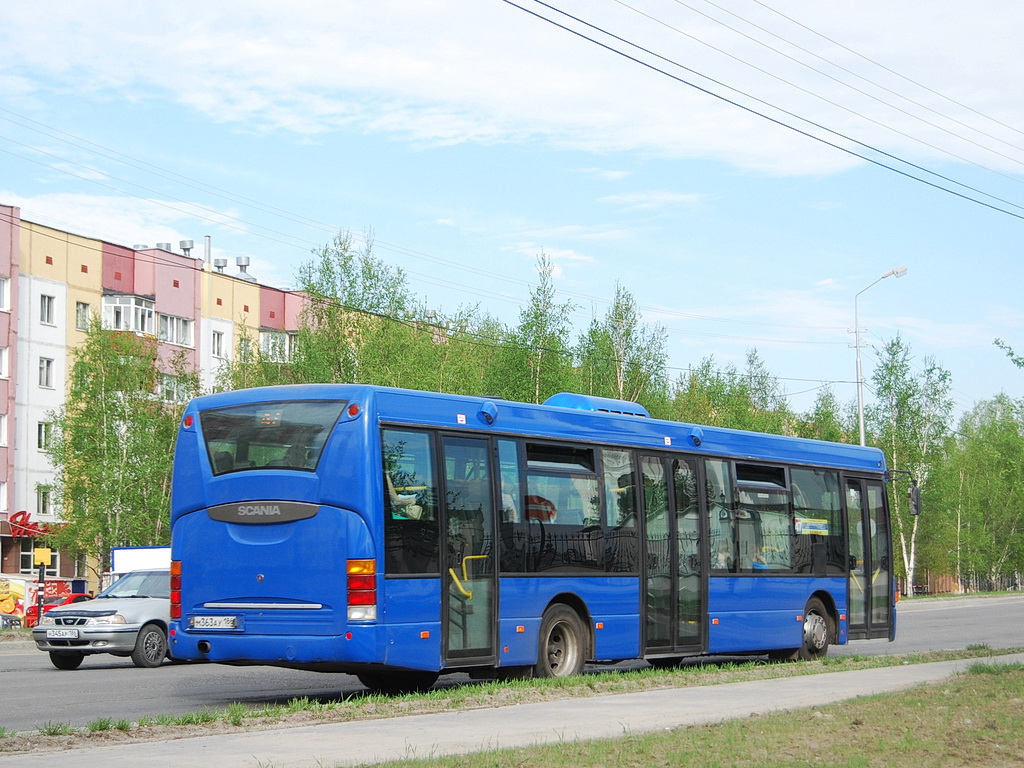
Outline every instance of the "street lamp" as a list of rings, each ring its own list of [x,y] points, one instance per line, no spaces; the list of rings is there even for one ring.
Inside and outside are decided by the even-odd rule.
[[[907,270],[906,266],[899,266],[887,272],[855,295],[855,326],[856,372],[860,445],[864,446],[866,442],[864,414],[863,383],[860,349],[861,348],[858,306],[859,296],[882,280],[891,276],[900,277],[906,274]]]

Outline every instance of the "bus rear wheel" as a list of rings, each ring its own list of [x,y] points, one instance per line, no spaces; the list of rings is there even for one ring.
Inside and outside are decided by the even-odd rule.
[[[534,668],[534,677],[568,677],[580,674],[583,670],[585,659],[586,637],[586,628],[576,611],[563,604],[557,604],[550,607],[543,616],[539,636],[538,661]]]
[[[415,672],[374,672],[357,674],[357,677],[362,684],[373,692],[389,695],[400,695],[412,693],[421,693],[430,689],[437,681],[439,673],[417,671]]]
[[[803,641],[798,651],[798,658],[802,660],[815,660],[827,656],[830,638],[832,634],[831,621],[829,614],[821,600],[817,598],[811,598],[805,608],[802,637]]]

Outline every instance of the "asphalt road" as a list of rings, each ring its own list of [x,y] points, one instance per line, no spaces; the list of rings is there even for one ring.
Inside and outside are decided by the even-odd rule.
[[[354,677],[262,667],[232,667],[202,664],[166,664],[156,669],[137,669],[127,660],[101,656],[88,657],[77,671],[61,671],[52,667],[46,654],[24,645],[0,644],[0,689],[4,694],[0,708],[0,727],[18,731],[31,731],[52,722],[83,726],[100,718],[135,720],[142,716],[174,715],[206,709],[219,710],[236,701],[250,704],[283,703],[297,697],[333,700],[365,691]],[[944,599],[917,599],[900,603],[898,639],[893,643],[885,641],[862,641],[831,649],[833,655],[874,655],[963,648],[981,643],[997,649],[1024,646],[1024,595],[1007,597]],[[441,677],[440,685],[454,685],[467,680],[464,676]]]

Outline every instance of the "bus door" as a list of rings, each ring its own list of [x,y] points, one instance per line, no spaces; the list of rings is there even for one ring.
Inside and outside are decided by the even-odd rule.
[[[891,615],[893,580],[891,557],[891,537],[882,481],[847,478],[847,529],[849,544],[849,638],[854,639],[890,637],[892,623]]]
[[[705,606],[704,569],[698,493],[697,469],[694,460],[681,457],[663,457],[643,456],[641,461],[646,532],[646,603],[645,608],[646,652],[652,654],[676,652],[690,653],[703,651]]]
[[[444,501],[441,525],[444,536],[442,567],[443,594],[444,655],[447,665],[495,663],[496,585],[497,564],[495,560],[494,534],[495,528],[492,475],[490,459],[490,443],[487,439],[446,436],[442,438],[442,463],[444,470]]]

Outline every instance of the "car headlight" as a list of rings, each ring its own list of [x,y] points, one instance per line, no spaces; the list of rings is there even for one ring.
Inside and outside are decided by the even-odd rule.
[[[44,614],[42,618],[38,623],[40,625],[54,625],[55,623],[54,618],[48,614]]]
[[[85,625],[104,625],[119,624],[117,625],[127,624],[128,622],[124,616],[120,614],[112,614],[114,615],[97,616],[88,618],[85,623]]]

